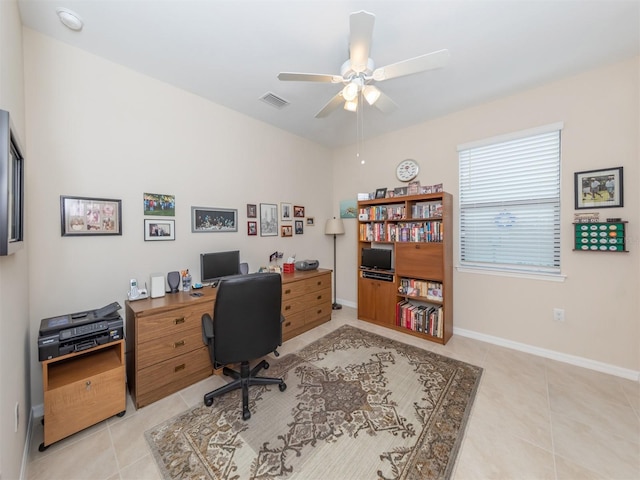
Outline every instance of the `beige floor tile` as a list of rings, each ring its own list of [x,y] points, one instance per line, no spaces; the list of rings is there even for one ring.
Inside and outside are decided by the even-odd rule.
[[[120,480],[162,480],[162,476],[154,459],[151,454],[149,454],[130,465],[120,470]]]
[[[559,456],[555,457],[556,474],[557,480],[600,480],[603,478],[601,474],[591,471],[564,458]]]
[[[28,464],[27,479],[32,480],[59,479],[72,480],[79,479],[106,479],[118,473],[118,468],[109,433],[105,427],[98,431],[60,449],[54,454],[49,455]]]

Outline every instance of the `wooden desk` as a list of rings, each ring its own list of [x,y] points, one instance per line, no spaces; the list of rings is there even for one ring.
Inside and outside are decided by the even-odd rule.
[[[211,375],[213,371],[207,348],[202,341],[201,318],[204,313],[212,314],[216,295],[216,288],[205,287],[198,290],[204,296],[194,297],[184,292],[168,294],[160,298],[126,302],[126,357],[128,386],[137,409],[167,396]],[[288,340],[331,319],[331,270],[320,270],[282,274],[282,312],[285,317],[283,328],[283,341]]]

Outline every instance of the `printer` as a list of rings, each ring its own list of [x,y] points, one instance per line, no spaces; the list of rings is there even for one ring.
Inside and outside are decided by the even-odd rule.
[[[41,320],[38,342],[39,362],[67,354],[81,351],[110,342],[116,341],[124,338],[124,321],[118,313],[121,307],[116,301],[99,309],[62,315]]]

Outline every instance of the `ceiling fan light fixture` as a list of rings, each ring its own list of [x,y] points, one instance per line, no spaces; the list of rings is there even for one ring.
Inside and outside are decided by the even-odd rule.
[[[352,100],[347,100],[344,105],[344,109],[351,112],[355,112],[357,111],[358,103],[357,97]]]
[[[82,30],[84,23],[80,16],[76,13],[68,9],[64,8],[57,8],[56,12],[61,22],[68,28],[74,31],[78,31]]]
[[[382,92],[378,88],[372,85],[368,85],[363,88],[363,94],[368,104],[372,106],[379,98]]]
[[[347,101],[352,101],[357,98],[359,90],[359,86],[356,82],[352,81],[345,86],[342,92],[343,96],[343,98]]]

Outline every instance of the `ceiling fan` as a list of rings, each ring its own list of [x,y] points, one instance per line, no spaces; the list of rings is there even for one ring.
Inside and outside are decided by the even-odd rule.
[[[281,72],[277,78],[282,81],[296,81],[342,83],[344,87],[316,114],[316,118],[326,117],[344,103],[344,109],[355,112],[358,108],[358,102],[362,102],[363,97],[369,105],[374,106],[384,113],[388,113],[394,110],[397,106],[393,100],[372,84],[378,82],[442,67],[448,62],[450,55],[448,50],[443,49],[382,67],[376,68],[373,61],[369,56],[375,15],[364,10],[350,14],[350,31],[349,48],[350,58],[341,65],[340,75],[305,73]]]

